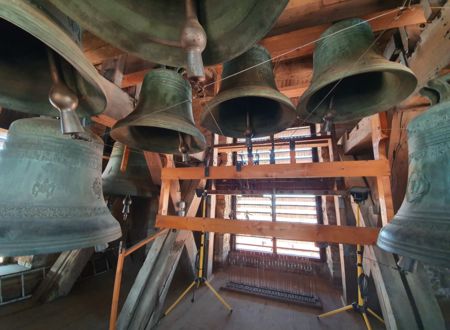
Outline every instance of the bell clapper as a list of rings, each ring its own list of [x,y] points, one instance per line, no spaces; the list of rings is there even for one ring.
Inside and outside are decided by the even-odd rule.
[[[323,120],[322,133],[326,134],[331,133],[332,129],[333,122],[335,110],[334,112],[334,96],[333,94],[330,98],[329,105],[329,111],[327,112],[323,118]]]
[[[248,110],[246,113],[246,128],[244,132],[244,134],[246,141],[248,159],[248,163],[249,165],[253,164],[253,159],[252,142],[252,138],[254,134],[252,129],[251,127],[251,123],[250,114]]]
[[[183,163],[187,163],[189,160],[189,152],[191,148],[191,138],[189,135],[182,133],[178,132],[180,144],[179,145],[179,151],[181,154]]]
[[[187,70],[188,78],[197,81],[203,81],[205,78],[203,62],[202,57],[202,53],[206,47],[207,38],[206,33],[198,20],[195,0],[185,0],[186,16],[186,20],[183,28],[181,32],[180,42],[187,55]]]
[[[53,84],[49,92],[49,100],[52,106],[60,112],[60,116],[61,130],[63,134],[70,134],[74,138],[78,138],[78,134],[85,132],[75,111],[78,106],[78,98],[76,94],[72,92],[62,80],[57,66],[56,57],[53,51],[48,48],[48,57],[51,77]]]
[[[123,203],[122,215],[123,213],[123,220],[126,221],[128,216],[130,212],[130,207],[132,203],[132,199],[131,199],[130,195],[128,195],[123,199],[122,203]]]
[[[270,159],[270,164],[275,164],[275,150],[274,135],[271,135],[270,138],[271,142]]]

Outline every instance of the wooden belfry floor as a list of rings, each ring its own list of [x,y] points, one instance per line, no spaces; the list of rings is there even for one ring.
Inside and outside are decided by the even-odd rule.
[[[196,294],[195,302],[191,303],[191,293],[186,297],[171,314],[161,320],[156,329],[193,329],[197,330],[204,329],[250,330],[279,329],[287,330],[292,329],[331,329],[335,330],[344,329],[365,329],[362,321],[359,316],[354,313],[344,313],[319,321],[316,316],[321,312],[317,309],[293,305],[221,290],[219,292],[234,308],[231,316],[206,287],[202,287]],[[49,330],[55,329],[76,330],[80,329],[99,330],[108,329],[109,315],[114,273],[111,271],[102,275],[78,282],[69,296],[57,300],[51,303],[7,315],[7,309],[15,306],[0,308],[0,329]],[[341,307],[339,291],[325,281],[317,279],[317,292],[322,302],[325,311]],[[177,272],[165,304],[171,304],[190,282],[181,272]],[[227,281],[229,275],[225,272],[219,272],[213,277],[211,284],[217,289]],[[129,279],[125,278],[123,294],[121,298],[122,303],[132,282],[132,275]],[[374,320],[372,324],[374,329],[384,329]]]

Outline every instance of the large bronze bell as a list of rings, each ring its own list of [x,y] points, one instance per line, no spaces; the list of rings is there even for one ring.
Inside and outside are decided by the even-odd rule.
[[[107,195],[115,195],[147,197],[152,197],[152,191],[155,191],[147,164],[142,151],[130,150],[127,166],[124,173],[120,172],[120,167],[124,152],[124,145],[119,142],[115,142],[107,165],[102,175],[103,185],[103,192]]]
[[[0,0],[0,42],[4,46],[0,54],[0,106],[13,110],[55,117],[61,115],[49,104],[49,93],[53,85],[50,72],[48,53],[48,48],[53,49],[62,80],[77,97],[79,102],[76,113],[81,117],[90,116],[101,113],[106,107],[106,97],[101,85],[100,77],[96,70],[88,61],[79,47],[81,34],[80,27],[52,6],[45,2]]]
[[[31,118],[16,120],[10,127],[8,135],[0,154],[0,188],[2,192],[0,203],[0,255],[7,256],[43,254],[104,244],[120,237],[121,233],[119,224],[109,212],[104,201],[102,190],[101,172],[103,143],[100,138],[91,133],[84,133],[83,139],[73,139],[69,136],[61,134],[58,120],[47,118]]]
[[[85,28],[109,43],[146,60],[175,67],[185,66],[188,59],[185,48],[181,37],[185,32],[190,17],[185,7],[193,0],[94,0],[50,0],[50,2]],[[289,0],[226,0],[210,0],[206,1],[196,1],[198,4],[196,12],[200,24],[206,34],[206,47],[202,54],[204,65],[212,65],[225,62],[243,53],[267,34],[287,4]]]
[[[278,91],[275,82],[270,54],[264,47],[257,45],[242,55],[224,64],[222,76],[222,82],[220,92],[207,104],[201,119],[201,125],[214,133],[235,138],[266,136],[283,130],[291,126],[296,118],[295,108],[288,97]]]
[[[206,142],[204,137],[194,124],[192,109],[192,92],[190,84],[179,74],[175,71],[167,69],[155,69],[145,75],[138,102],[135,110],[130,114],[116,123],[111,131],[112,138],[135,149],[141,149],[160,153],[177,154],[197,153],[205,149]]]
[[[341,21],[333,25],[322,34],[321,40],[317,42],[313,57],[314,69],[312,81],[310,86],[301,97],[297,108],[301,120],[312,123],[318,123],[328,120],[335,122],[343,122],[358,119],[378,112],[385,111],[408,97],[416,88],[417,80],[413,72],[404,65],[389,61],[375,50],[373,33],[369,24],[360,19],[355,18]]]
[[[446,90],[446,95],[440,94],[441,103],[434,106],[426,112],[412,120],[408,126],[409,170],[407,189],[405,198],[399,210],[390,224],[386,225],[381,231],[378,238],[377,245],[384,250],[426,263],[448,267],[450,263],[450,137],[450,75],[440,81],[447,87],[440,89],[439,93]]]

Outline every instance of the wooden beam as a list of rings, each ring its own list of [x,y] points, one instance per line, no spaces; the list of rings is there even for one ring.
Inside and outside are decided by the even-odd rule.
[[[267,48],[273,57],[279,56],[287,51],[291,51],[277,60],[284,60],[306,56],[313,53],[315,46],[315,40],[319,39],[321,35],[331,24],[322,25],[305,28],[290,32],[265,38],[259,43]],[[362,17],[363,19],[370,20],[370,24],[374,32],[411,25],[426,23],[426,19],[423,9],[419,4],[401,12],[398,10],[389,10],[378,12]],[[299,47],[294,51],[292,51],[295,47]],[[396,16],[400,14],[398,18]]]
[[[371,120],[369,117],[365,117],[348,133],[344,134],[342,138],[343,142],[343,148],[345,154],[354,154],[361,151],[371,149],[373,145],[372,144],[372,131]]]
[[[417,90],[425,86],[428,81],[438,76],[441,70],[450,64],[450,43],[448,37],[449,33],[450,15],[450,4],[448,0],[441,10],[441,15],[433,20],[420,35],[420,40],[408,62],[409,66],[417,76],[418,80]]]
[[[379,233],[379,228],[361,228],[342,226],[334,226],[281,222],[259,221],[250,221],[223,219],[171,216],[157,215],[156,226],[160,228],[169,228],[208,232],[268,236],[284,239],[317,242],[323,242],[349,244],[356,244],[371,245],[375,244]]]
[[[89,260],[94,253],[94,248],[85,248],[83,249],[79,249],[62,252],[51,268],[44,279],[35,290],[33,293],[33,303],[39,303],[50,302],[56,299],[68,295]]]
[[[388,129],[387,116],[386,112],[373,115],[370,117],[372,126],[371,132],[372,132],[373,151],[375,159],[384,160],[388,160],[387,149],[389,140]],[[381,214],[382,224],[385,225],[393,219],[394,215],[394,210],[390,179],[390,175],[377,176],[377,185]]]
[[[308,178],[335,177],[390,176],[390,169],[388,160],[373,160],[371,161],[347,161],[323,163],[309,163],[287,164],[244,166],[238,172],[234,166],[212,167],[209,170],[209,176],[205,178],[205,172],[204,168],[162,168],[162,180],[169,180],[202,179],[204,178],[211,179],[247,179],[290,178]]]
[[[265,189],[239,189],[241,190],[233,189],[221,189],[209,190],[207,194],[214,195],[257,195],[270,194],[274,193],[274,189],[267,188]],[[283,190],[277,189],[274,194],[300,194],[320,196],[346,195],[347,191],[340,190],[336,190],[328,189],[330,190],[310,189],[303,189]]]
[[[288,4],[277,20],[269,35],[275,35],[302,28],[327,23],[353,17],[361,17],[376,12],[397,7],[402,5],[405,0],[392,0],[388,1],[370,0],[290,0]]]
[[[162,163],[160,155],[157,153],[145,151],[144,154],[147,164],[152,180],[155,185],[161,185],[161,177]]]
[[[129,293],[117,320],[117,329],[140,329],[153,328],[160,317],[164,301],[184,246],[186,241],[192,237],[192,233],[184,231],[178,232],[169,231],[166,235],[162,235],[156,238],[153,243]]]

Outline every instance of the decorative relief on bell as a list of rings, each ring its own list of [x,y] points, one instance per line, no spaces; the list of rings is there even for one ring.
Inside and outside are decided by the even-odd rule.
[[[55,183],[50,181],[49,178],[41,179],[43,178],[38,177],[38,178],[32,187],[32,195],[35,197],[39,197],[37,196],[41,194],[44,195],[47,199],[51,197],[52,197],[56,187]]]
[[[425,176],[420,170],[415,170],[410,176],[408,180],[406,195],[406,198],[409,203],[419,203],[422,198],[425,195],[429,192],[430,187],[430,183]]]

